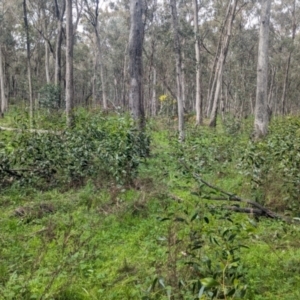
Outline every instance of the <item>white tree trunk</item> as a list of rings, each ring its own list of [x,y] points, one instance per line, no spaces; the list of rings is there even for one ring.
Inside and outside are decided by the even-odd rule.
[[[26,43],[27,63],[27,68],[28,82],[29,102],[30,106],[29,111],[30,122],[30,126],[32,126],[33,122],[33,112],[34,108],[33,99],[32,88],[31,64],[30,55],[31,57],[30,50],[30,46],[29,31],[27,15],[27,7],[26,0],[23,0],[23,4],[24,22],[26,34]]]
[[[263,137],[267,135],[269,119],[268,102],[268,92],[267,94],[268,86],[268,57],[269,35],[270,9],[271,11],[271,0],[262,0],[261,12],[260,25],[259,40],[258,55],[257,78],[256,101],[255,109],[254,132],[255,137],[258,138]]]
[[[196,93],[195,98],[196,96],[196,102],[195,106],[196,110],[196,125],[199,125],[203,123],[202,115],[203,115],[202,109],[203,105],[202,106],[201,87],[201,76],[200,47],[199,35],[198,14],[198,0],[193,0],[194,8],[194,26],[195,44],[195,48],[196,68]]]
[[[73,29],[72,6],[72,0],[66,0],[66,116],[67,126],[70,127],[73,125],[74,118],[73,114],[74,100],[74,92],[73,87],[74,89],[73,80]]]
[[[156,73],[157,72],[155,67],[153,65],[152,70],[152,93],[151,108],[151,112],[152,116],[156,116],[157,114],[157,108],[156,91]]]
[[[45,68],[46,80],[47,84],[50,84],[51,80],[50,81],[49,65],[49,47],[47,43],[47,41],[45,41]]]
[[[1,98],[1,108],[0,112],[2,117],[3,115],[7,109],[7,101],[5,91],[5,79],[3,67],[3,59],[2,46],[0,43],[0,80]]]
[[[170,0],[171,11],[172,19],[173,30],[174,42],[174,47],[176,63],[176,72],[177,92],[177,96],[178,118],[179,141],[182,142],[185,140],[184,123],[184,112],[182,92],[182,69],[181,71],[182,63],[181,50],[179,36],[179,31],[178,18],[176,4],[176,0]]]
[[[218,61],[216,69],[216,77],[215,75],[216,83],[216,87],[214,93],[214,99],[212,109],[210,115],[210,119],[209,126],[211,127],[215,127],[216,125],[217,118],[217,114],[219,103],[220,93],[222,86],[223,71],[230,42],[232,27],[233,21],[235,17],[235,14],[238,0],[233,0],[233,3],[229,2],[230,9],[227,11],[230,11],[228,20],[227,21],[226,31],[225,33],[224,40],[221,46],[220,54],[218,58]]]
[[[142,86],[143,73],[142,58],[143,45],[144,33],[144,26],[143,21],[144,5],[143,0],[131,0],[130,6],[131,24],[130,28],[129,45],[129,66],[130,80],[129,103],[130,111],[132,116],[137,122],[139,129],[142,130],[145,124],[144,115],[143,91]]]

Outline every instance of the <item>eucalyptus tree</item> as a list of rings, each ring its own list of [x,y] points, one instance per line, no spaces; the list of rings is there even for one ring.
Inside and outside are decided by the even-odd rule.
[[[74,117],[73,113],[74,101],[74,95],[73,72],[73,27],[72,0],[66,0],[66,116],[67,126],[71,127],[73,125]]]
[[[54,78],[54,82],[59,91],[61,87],[62,73],[61,67],[62,63],[61,53],[63,38],[63,22],[66,6],[66,0],[61,0],[63,1],[58,2],[58,0],[53,0],[54,2],[55,14],[57,21],[56,41],[55,46],[55,67]],[[61,104],[61,94],[59,94],[59,107]]]
[[[174,49],[176,64],[176,71],[177,93],[177,97],[178,119],[179,141],[182,142],[185,140],[184,123],[184,110],[182,92],[182,63],[181,48],[179,36],[179,29],[177,9],[176,4],[176,0],[170,0],[171,13],[172,19],[173,33],[174,45]]]
[[[5,12],[4,3],[2,3],[0,18],[0,25],[2,29],[2,31],[0,34],[0,85],[1,97],[0,112],[0,116],[4,117],[3,116],[3,115],[7,109],[8,105],[6,94],[5,80],[4,63],[4,46],[6,38],[6,32],[5,19],[4,21],[6,10]]]
[[[101,42],[99,30],[99,0],[95,0],[95,1],[91,3],[87,0],[84,0],[86,8],[85,10],[87,19],[92,26],[94,30],[95,37],[95,41],[97,52],[94,58],[93,93],[93,101],[95,106],[97,99],[96,82],[98,65],[99,65],[101,82],[102,90],[102,99],[103,109],[107,111],[107,102],[106,87],[106,83],[104,74],[103,59],[102,55]]]
[[[1,41],[0,44],[0,81],[1,99],[1,106],[0,113],[3,118],[3,115],[5,111],[6,111],[8,106],[5,90],[5,79],[3,63],[3,54],[2,49],[3,47]]]
[[[30,43],[29,28],[27,12],[27,5],[26,0],[23,0],[23,9],[24,19],[24,23],[26,38],[26,46],[27,62],[28,82],[29,106],[30,105],[29,111],[30,119],[30,123],[32,127],[33,117],[34,104],[33,101],[32,83],[31,68],[31,52]]]
[[[194,25],[195,45],[195,49],[196,71],[196,89],[195,94],[196,102],[195,107],[196,105],[196,125],[198,125],[202,124],[203,110],[202,112],[203,106],[201,94],[201,71],[200,50],[201,52],[200,43],[199,31],[198,12],[198,0],[193,0],[194,10]]]
[[[285,32],[290,39],[288,43],[288,52],[286,60],[286,64],[284,78],[282,91],[281,102],[281,112],[283,115],[287,112],[286,103],[286,97],[288,89],[289,78],[290,72],[291,63],[292,55],[294,51],[295,47],[294,46],[296,34],[297,27],[296,8],[296,0],[292,0],[291,6],[288,10],[289,14],[291,11],[292,17],[292,21],[289,27],[291,28],[289,32]],[[285,15],[285,19],[286,17],[288,21],[289,20],[288,16]]]
[[[211,107],[211,110],[209,110],[210,116],[209,126],[214,127],[216,126],[217,112],[218,111],[220,94],[223,80],[223,76],[224,66],[226,59],[230,42],[231,35],[233,22],[236,14],[236,10],[238,2],[238,0],[229,0],[222,30],[217,51],[218,57],[217,55],[215,71],[210,94],[210,98],[208,102]]]
[[[144,29],[143,16],[145,7],[144,0],[130,0],[130,10],[131,22],[129,40],[129,66],[130,82],[129,101],[129,105],[132,117],[137,121],[137,125],[141,131],[144,127],[145,123],[144,116],[143,89],[142,85],[143,79],[143,72],[142,57],[144,34]]]
[[[254,134],[256,138],[260,138],[266,136],[268,131],[268,126],[270,114],[268,107],[267,91],[268,89],[268,60],[269,38],[270,17],[271,5],[271,0],[262,0],[261,9],[260,27],[259,36],[258,58],[257,71],[257,79],[256,100],[255,111],[254,130]]]

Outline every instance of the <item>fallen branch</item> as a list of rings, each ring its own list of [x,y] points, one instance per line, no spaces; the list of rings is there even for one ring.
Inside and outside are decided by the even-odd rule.
[[[61,135],[62,133],[62,131],[45,130],[41,129],[23,129],[7,127],[0,126],[0,130],[6,131],[23,132],[39,133],[49,133],[57,135]]]
[[[224,207],[225,209],[237,212],[245,213],[258,216],[263,216],[264,214],[262,210],[253,208],[243,208],[235,206],[228,206]]]
[[[198,182],[202,183],[212,189],[226,196],[227,197],[213,197],[215,198],[209,197],[204,197],[204,199],[211,200],[228,201],[232,201],[241,202],[252,205],[253,206],[259,210],[266,216],[271,218],[282,219],[284,218],[280,216],[274,212],[254,201],[246,199],[244,199],[232,193],[225,191],[220,188],[213,185],[202,179],[198,174],[194,173],[193,172],[193,176]]]

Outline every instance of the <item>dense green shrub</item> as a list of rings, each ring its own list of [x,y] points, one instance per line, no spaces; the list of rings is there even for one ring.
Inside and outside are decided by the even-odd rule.
[[[269,134],[264,140],[258,141],[249,141],[240,158],[240,162],[239,167],[243,175],[247,176],[251,182],[254,195],[259,201],[265,202],[269,199],[278,209],[284,209],[299,210],[300,192],[300,123],[299,118],[289,117],[284,119],[277,119],[271,124]]]
[[[61,88],[60,87],[53,84],[46,84],[40,89],[40,93],[39,104],[41,108],[54,109],[58,109],[60,104],[61,90]]]
[[[17,181],[23,184],[31,184],[39,186],[50,185],[56,185],[73,182],[78,183],[89,177],[100,178],[105,181],[113,180],[121,184],[129,183],[136,175],[140,161],[146,155],[149,145],[149,139],[145,133],[141,133],[136,131],[130,119],[126,117],[104,117],[100,115],[85,116],[78,113],[77,123],[74,128],[63,131],[33,132],[25,131],[14,133],[10,140],[10,144],[3,148],[0,157],[0,174],[3,183]]]
[[[249,233],[253,232],[253,226],[248,222],[243,223],[235,222],[227,214],[211,209],[207,206],[204,210],[196,207],[190,213],[184,203],[174,213],[170,212],[162,221],[170,223],[170,228],[167,236],[161,238],[162,243],[165,247],[168,258],[165,267],[161,267],[158,275],[150,283],[150,287],[145,293],[144,299],[161,299],[164,295],[171,299],[230,299],[234,298],[241,299],[245,297],[247,286],[245,278],[246,268],[241,258],[242,248],[249,248],[245,244],[249,238]]]

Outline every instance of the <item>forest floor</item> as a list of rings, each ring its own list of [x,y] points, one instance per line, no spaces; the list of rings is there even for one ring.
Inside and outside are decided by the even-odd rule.
[[[231,253],[230,242],[244,244],[238,251],[238,258],[231,263],[232,269],[226,276],[236,276],[232,285],[237,289],[242,286],[247,290],[244,299],[268,300],[291,300],[300,299],[300,226],[273,219],[226,211],[226,202],[205,200],[201,191],[202,186],[179,165],[180,158],[185,156],[186,148],[178,150],[172,123],[167,126],[154,122],[150,125],[151,145],[151,154],[140,167],[138,176],[131,186],[103,185],[92,180],[88,181],[85,186],[66,190],[56,189],[41,191],[28,187],[10,187],[1,191],[0,200],[0,299],[108,299],[198,299],[191,287],[180,287],[179,282],[190,284],[206,278],[219,278],[218,267],[225,274],[230,265],[222,266],[223,262],[231,260],[230,255],[224,256],[226,248]],[[246,175],[237,170],[238,162],[218,155],[232,151],[229,145],[237,143],[235,134],[228,137],[227,151],[213,148],[223,137],[224,131],[212,134],[212,140],[208,141],[211,132],[205,128],[207,134],[198,136],[202,143],[186,145],[191,151],[185,161],[203,166],[204,171],[198,171],[206,180],[228,191],[244,197],[259,199],[251,189]],[[199,232],[207,242],[198,253],[192,251],[187,242],[190,235]],[[192,258],[201,266],[196,271],[185,267],[190,252],[195,254]],[[212,156],[213,166],[209,169],[209,160],[199,161],[200,151],[204,157],[207,153]],[[215,271],[200,265],[208,261],[209,251],[214,255],[209,259],[215,267]],[[225,229],[234,232],[227,240],[222,238],[226,235]],[[205,221],[201,226],[192,223],[199,218]],[[206,293],[200,299],[210,299],[211,294]],[[241,139],[245,145],[248,138],[245,134]],[[228,294],[222,297],[226,299],[237,298]],[[265,203],[271,209],[273,202],[269,201]],[[277,212],[284,213],[277,204]],[[207,149],[201,149],[206,142]],[[214,287],[206,284],[207,289]],[[224,282],[219,284],[225,288]]]

